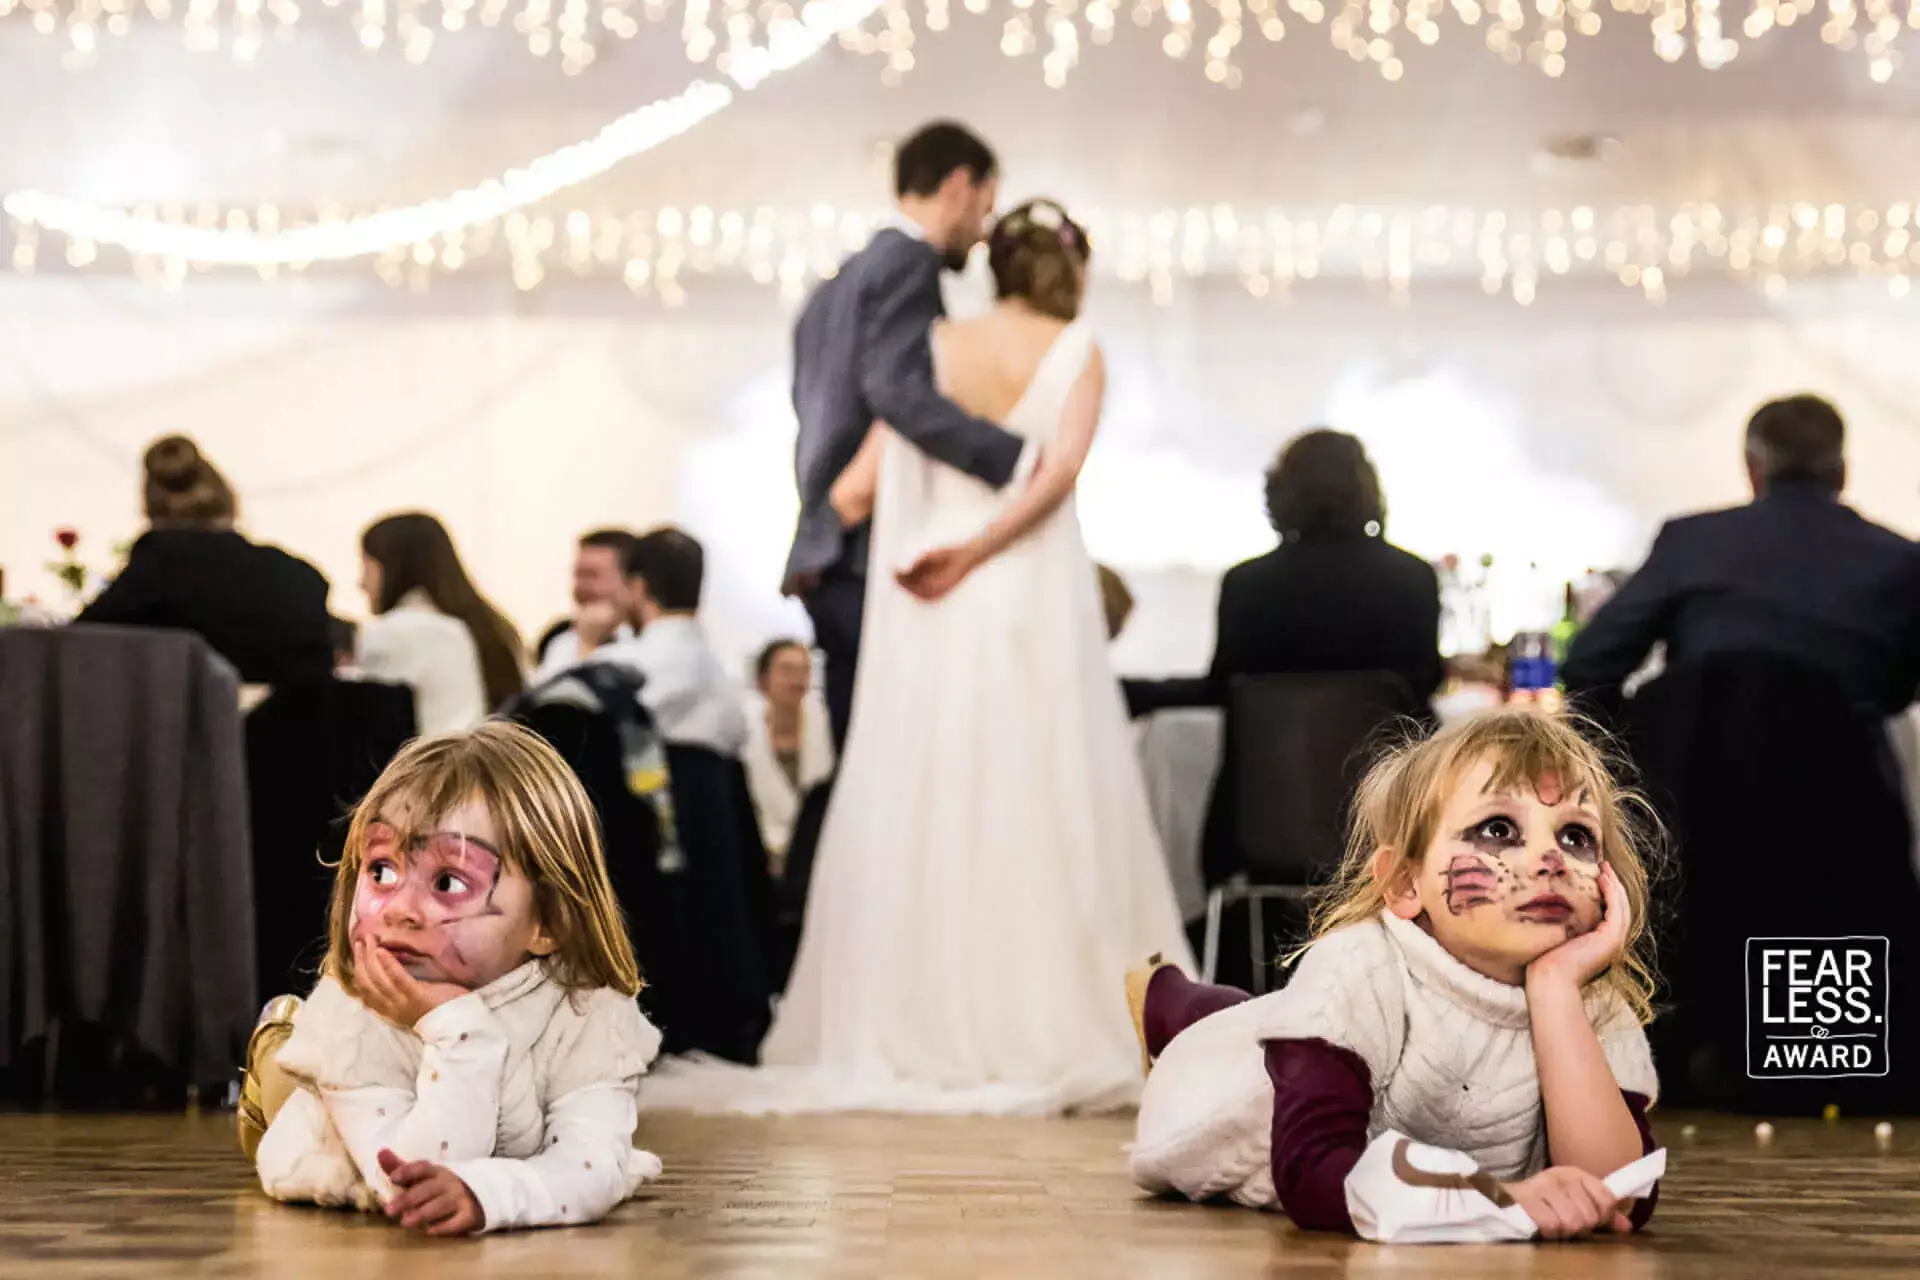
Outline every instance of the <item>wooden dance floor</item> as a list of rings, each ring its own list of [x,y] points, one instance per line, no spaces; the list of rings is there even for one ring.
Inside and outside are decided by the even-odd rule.
[[[231,1115],[103,1117],[0,1115],[0,1276],[55,1280],[71,1277],[509,1277],[889,1277],[1066,1277],[1247,1280],[1251,1277],[1701,1277],[1913,1276],[1920,1253],[1920,1120],[1899,1129],[1883,1154],[1864,1120],[1782,1122],[1770,1146],[1757,1146],[1752,1121],[1701,1117],[1693,1140],[1681,1137],[1682,1116],[1657,1116],[1672,1158],[1660,1208],[1648,1235],[1571,1244],[1386,1248],[1297,1233],[1276,1216],[1147,1201],[1127,1183],[1121,1147],[1131,1131],[1125,1120],[1039,1121],[850,1117],[758,1121],[646,1116],[642,1134],[667,1163],[667,1177],[599,1226],[448,1242],[426,1240],[351,1214],[272,1205],[258,1193],[232,1141]]]

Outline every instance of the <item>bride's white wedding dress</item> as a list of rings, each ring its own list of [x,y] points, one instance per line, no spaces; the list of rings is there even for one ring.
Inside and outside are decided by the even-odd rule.
[[[756,1071],[703,1061],[665,1064],[642,1088],[642,1106],[754,1112],[835,1109],[1040,1113],[1125,1106],[1137,1100],[1140,1056],[1123,996],[1123,971],[1156,950],[1191,967],[1184,930],[1151,816],[1120,690],[1109,663],[1096,579],[1071,500],[934,605],[912,598],[892,576],[925,550],[971,538],[1012,499],[890,438],[878,486],[860,662],[850,735],[819,846],[798,960]],[[1062,332],[1004,425],[1044,445],[1056,431],[1070,391],[1092,355],[1092,335],[1078,323]]]

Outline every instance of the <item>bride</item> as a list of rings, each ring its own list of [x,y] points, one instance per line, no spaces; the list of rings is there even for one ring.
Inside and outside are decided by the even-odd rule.
[[[932,339],[941,389],[962,407],[1040,444],[1035,477],[1004,495],[920,453],[878,425],[833,494],[843,518],[874,514],[872,557],[851,730],[816,858],[803,940],[757,1072],[707,1062],[667,1064],[643,1090],[643,1106],[756,1111],[870,1109],[1043,1114],[1124,1106],[1136,1100],[1142,1074],[1120,978],[1129,965],[1153,952],[1190,959],[1106,644],[1095,569],[1083,544],[1071,496],[1102,411],[1103,356],[1079,315],[1090,254],[1086,235],[1056,203],[1036,200],[1005,215],[988,240],[999,305],[983,318],[937,326]]]

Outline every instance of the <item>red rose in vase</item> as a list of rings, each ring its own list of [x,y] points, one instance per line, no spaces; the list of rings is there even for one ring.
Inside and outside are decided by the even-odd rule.
[[[48,565],[49,571],[61,581],[76,602],[84,591],[87,579],[87,570],[74,553],[80,538],[78,531],[68,526],[55,530],[54,536],[56,543],[62,550],[62,558]]]

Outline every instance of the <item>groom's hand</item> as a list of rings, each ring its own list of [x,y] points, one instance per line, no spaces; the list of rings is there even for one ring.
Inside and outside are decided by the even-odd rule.
[[[872,516],[874,501],[873,490],[858,483],[850,477],[843,476],[831,489],[829,495],[829,504],[845,530],[851,530],[865,523]]]
[[[979,556],[972,548],[963,545],[933,549],[923,554],[912,565],[896,574],[896,582],[911,594],[926,602],[937,601],[952,591],[980,563]]]

